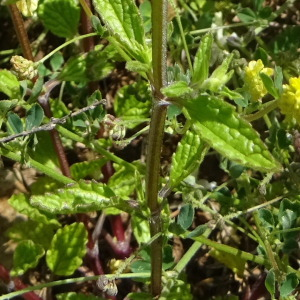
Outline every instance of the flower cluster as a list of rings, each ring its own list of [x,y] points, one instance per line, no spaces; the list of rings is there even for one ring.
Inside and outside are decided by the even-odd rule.
[[[287,118],[295,118],[298,123],[300,123],[300,77],[296,78],[295,77],[289,79],[289,84],[283,85],[283,92],[279,100],[278,105],[281,110],[281,112],[287,116]]]
[[[38,75],[38,73],[36,69],[36,64],[32,61],[28,60],[21,56],[12,56],[11,60],[10,61],[12,64],[13,70],[16,74],[20,80],[28,79],[31,80]]]
[[[260,59],[256,61],[250,61],[248,65],[245,69],[245,78],[244,76],[245,87],[250,94],[251,96],[251,100],[253,101],[257,101],[267,94],[267,91],[259,75],[262,72],[270,76],[272,76],[274,72],[273,69],[269,68],[265,68],[263,63]]]

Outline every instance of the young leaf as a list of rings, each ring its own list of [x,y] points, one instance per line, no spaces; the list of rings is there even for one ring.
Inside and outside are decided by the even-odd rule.
[[[81,213],[100,210],[115,205],[113,200],[116,198],[114,192],[108,187],[104,184],[95,182],[87,183],[81,181],[81,182],[68,186],[63,189],[59,189],[55,194],[48,193],[44,195],[33,195],[30,200],[30,203],[35,206],[44,211],[49,212],[53,214],[58,214]]]
[[[296,274],[294,273],[289,273],[286,277],[285,281],[284,281],[280,287],[280,296],[282,297],[286,297],[291,293],[292,293],[294,289],[298,286],[299,282],[299,281]]]
[[[173,82],[173,83],[166,87],[161,89],[161,91],[164,95],[168,97],[173,98],[181,97],[194,91],[193,90],[193,89],[188,86],[187,82],[183,81],[176,81],[178,82]]]
[[[57,275],[67,276],[73,274],[76,269],[80,266],[82,262],[82,257],[86,254],[87,232],[83,223],[75,223],[71,225],[67,225],[63,228],[59,229],[55,235],[52,240],[50,249],[46,252],[46,258],[47,264],[52,271]]]
[[[266,277],[265,284],[266,287],[268,291],[271,295],[273,297],[274,297],[275,291],[275,274],[273,269],[270,269]]]
[[[269,210],[265,209],[261,209],[258,211],[258,215],[263,227],[268,228],[270,231],[274,226],[274,219],[272,214]]]
[[[23,132],[23,124],[19,116],[16,114],[12,112],[9,112],[8,115],[8,129],[11,134],[15,134]]]
[[[75,292],[68,292],[70,293],[57,294],[56,297],[59,300],[104,300],[104,298],[99,297],[92,295],[88,295]]]
[[[38,14],[41,20],[44,24],[47,29],[48,29],[54,34],[60,37],[68,38],[72,38],[76,34],[79,23],[80,15],[80,9],[76,1],[72,0],[45,0],[39,5]]]
[[[245,23],[255,21],[257,18],[257,16],[255,12],[250,8],[242,8],[237,15],[241,21]]]
[[[265,87],[270,94],[276,99],[279,97],[278,92],[275,87],[274,83],[271,77],[266,74],[262,72],[259,75],[262,80]]]
[[[12,277],[13,276],[18,276],[24,274],[28,269],[36,267],[38,263],[40,258],[44,255],[44,250],[39,244],[35,244],[32,240],[26,240],[19,243],[14,253],[13,260],[14,258],[14,266],[11,272]]]
[[[19,82],[17,78],[14,74],[9,71],[4,69],[5,70],[0,70],[0,92],[4,93],[10,98],[20,98],[21,95],[20,90],[20,86]]]
[[[242,119],[235,113],[234,108],[229,104],[214,97],[200,96],[198,98],[182,102],[194,124],[195,131],[208,143],[220,153],[231,160],[243,165],[262,171],[267,172],[277,171],[281,169],[280,165],[271,155],[257,133],[248,122]]]
[[[29,200],[29,196],[24,194],[14,194],[9,200],[9,204],[20,213],[24,214],[29,217],[32,220],[46,224],[52,224],[59,228],[60,224],[55,218],[54,220],[54,216],[48,215],[39,211],[39,210],[31,205],[30,206]]]
[[[38,104],[34,104],[27,113],[26,120],[26,130],[30,130],[35,127],[38,127],[41,123],[44,117],[44,112],[40,105]]]
[[[194,62],[193,71],[192,82],[195,83],[197,82],[200,85],[208,78],[210,61],[211,55],[211,51],[213,39],[213,35],[212,34],[208,34],[203,37],[199,48],[196,54]]]
[[[183,229],[188,229],[191,225],[193,221],[194,217],[194,209],[192,205],[191,204],[187,204],[182,207],[181,206],[180,212],[178,217],[177,222]]]
[[[30,240],[37,244],[40,244],[44,249],[48,249],[50,245],[50,241],[51,241],[54,234],[54,230],[57,229],[57,226],[50,224],[45,224],[30,220],[28,220],[23,222],[17,223],[10,227],[6,233],[8,237],[14,241],[19,242],[26,240]]]
[[[133,57],[139,61],[147,63],[149,62],[148,53],[149,52],[146,46],[144,32],[144,28],[142,23],[142,19],[136,6],[133,0],[93,0],[94,6],[96,10],[101,16],[103,21],[110,32],[110,33],[127,52]]]
[[[192,126],[185,134],[179,143],[176,151],[174,155],[173,153],[170,175],[170,188],[172,189],[194,171],[196,167],[200,165],[207,151],[207,147],[205,143],[200,138],[199,134],[196,133]]]

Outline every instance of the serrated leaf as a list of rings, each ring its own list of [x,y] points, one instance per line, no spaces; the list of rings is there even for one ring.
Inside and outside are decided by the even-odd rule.
[[[191,204],[187,204],[183,206],[182,206],[178,217],[177,222],[183,229],[188,229],[191,225],[193,221],[194,217],[194,209],[192,205]]]
[[[16,249],[15,249],[13,258],[14,262],[14,266],[11,272],[12,277],[13,276],[19,276],[25,273],[28,269],[36,267],[38,263],[40,258],[44,255],[45,252],[43,248],[39,244],[35,244],[34,242],[30,240],[26,240],[19,243]]]
[[[104,298],[99,297],[92,295],[80,294],[82,293],[68,292],[70,293],[57,294],[56,297],[59,300],[104,300]]]
[[[7,70],[0,70],[0,92],[4,93],[10,98],[20,98],[21,96],[20,89],[20,85],[18,80],[16,76],[11,72]]]
[[[9,112],[8,115],[8,121],[7,126],[8,124],[8,130],[11,134],[15,134],[23,132],[23,125],[22,121],[18,115],[12,112]]]
[[[272,156],[260,138],[258,134],[249,123],[238,116],[233,107],[229,104],[216,98],[207,96],[199,96],[198,98],[182,102],[193,122],[195,130],[203,139],[224,156],[240,164],[265,172],[272,172],[280,170],[281,166]]]
[[[266,277],[265,284],[266,287],[268,291],[272,296],[273,297],[275,293],[275,274],[273,269],[270,269]]]
[[[173,154],[170,175],[170,187],[172,188],[179,184],[179,183],[195,170],[196,167],[200,165],[207,151],[206,145],[192,127],[185,134],[181,140],[178,145],[175,153]]]
[[[32,220],[46,224],[52,224],[58,227],[60,226],[60,224],[52,215],[48,215],[39,211],[37,208],[32,206],[29,202],[29,196],[24,194],[15,194],[9,199],[9,203],[14,209],[20,213],[24,214],[29,217]]]
[[[44,117],[44,112],[40,105],[38,104],[34,104],[27,113],[26,120],[26,130],[30,130],[35,127],[38,127],[41,123]]]
[[[142,219],[134,214],[131,217],[131,222],[133,230],[134,235],[139,245],[145,243],[149,241],[151,237],[150,232],[149,224],[148,220]]]
[[[46,252],[46,261],[48,266],[56,275],[60,275],[65,276],[72,275],[77,268],[82,264],[82,259],[86,252],[87,236],[87,232],[83,223],[73,223],[62,228],[57,231],[52,240],[50,249]]]
[[[47,29],[48,29],[54,34],[60,37],[68,38],[72,38],[76,34],[79,23],[80,15],[80,8],[75,0],[45,0],[39,5],[38,14],[41,20],[44,24]]]
[[[193,67],[193,71],[192,82],[194,83],[198,82],[200,86],[208,77],[211,54],[211,51],[213,39],[213,35],[212,34],[208,34],[203,37],[199,48],[196,54]]]
[[[136,59],[141,62],[149,63],[148,48],[146,47],[144,31],[142,19],[136,6],[134,0],[93,0],[94,6],[96,10],[100,15],[103,21],[111,34],[125,50],[127,52]]]
[[[173,82],[173,83],[166,87],[161,89],[161,92],[166,96],[172,98],[176,98],[181,97],[194,91],[193,90],[193,89],[189,87],[187,82],[183,81],[176,81],[178,82]]]
[[[294,289],[298,286],[299,282],[299,281],[296,274],[294,273],[289,273],[286,277],[285,281],[284,281],[280,287],[280,296],[282,297],[286,297],[291,293],[292,293]]]
[[[50,245],[50,241],[51,241],[54,234],[54,230],[58,227],[56,225],[50,224],[46,224],[30,220],[14,224],[10,227],[6,233],[9,238],[17,242],[20,242],[24,240],[30,240],[37,244],[40,244],[44,249],[48,249]]]
[[[274,83],[271,77],[263,72],[262,71],[259,75],[262,80],[265,87],[270,94],[276,99],[278,99],[279,96],[274,84]]]
[[[107,161],[107,159],[105,158],[99,158],[101,159],[97,159],[90,161],[86,161],[73,164],[70,168],[71,174],[75,181],[76,180],[82,179],[88,176],[93,176],[94,173],[101,170],[101,168]]]
[[[58,214],[81,213],[100,210],[115,205],[113,201],[116,197],[113,191],[108,187],[105,184],[93,182],[87,183],[82,181],[78,183],[68,186],[63,189],[59,189],[55,194],[48,193],[44,195],[33,195],[30,200],[30,202],[33,206],[37,207],[42,210],[49,212],[53,214]]]
[[[119,90],[116,98],[113,104],[116,115],[124,120],[132,120],[136,121],[139,120],[144,121],[144,119],[149,117],[152,103],[151,100],[151,94],[149,90],[148,84],[142,81],[124,87]],[[135,122],[131,124],[129,123],[125,125],[129,128],[135,128],[139,123]]]
[[[127,69],[132,72],[142,73],[146,73],[150,71],[149,70],[150,65],[148,64],[142,63],[138,61],[127,61],[126,64],[126,69]]]

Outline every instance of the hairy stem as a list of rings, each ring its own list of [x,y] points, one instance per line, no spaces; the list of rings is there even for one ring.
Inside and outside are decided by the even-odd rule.
[[[152,87],[153,97],[153,108],[149,131],[146,167],[146,199],[151,213],[150,224],[150,231],[152,237],[161,232],[162,230],[160,210],[160,205],[158,198],[160,171],[160,159],[165,120],[167,107],[160,104],[163,97],[160,91],[162,87],[166,86],[167,82],[166,57],[167,19],[167,0],[152,0],[152,20],[156,20],[152,24],[152,55],[153,77]],[[160,237],[151,244],[151,290],[153,297],[160,295],[161,291],[162,259],[162,237]]]

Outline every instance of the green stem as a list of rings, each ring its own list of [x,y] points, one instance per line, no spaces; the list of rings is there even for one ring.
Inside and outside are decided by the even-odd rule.
[[[163,97],[162,93],[160,92],[161,88],[167,85],[167,0],[152,0],[152,56],[153,78],[152,86],[153,98],[153,107],[149,131],[146,165],[146,195],[147,203],[151,213],[151,217],[149,222],[151,237],[162,231],[160,204],[158,200],[158,195],[160,179],[160,158],[167,107],[160,104]],[[151,288],[152,296],[156,297],[160,295],[161,291],[162,263],[162,248],[163,238],[160,237],[151,244]]]
[[[86,38],[90,37],[95,36],[98,34],[96,33],[91,33],[83,35],[76,37],[64,43],[58,47],[56,48],[52,51],[37,62],[38,63],[43,63],[48,59],[54,54],[62,49],[68,45],[74,43],[76,41]]]
[[[26,160],[26,164],[33,167],[52,178],[64,184],[69,184],[75,182],[73,180],[61,174],[56,170],[51,169],[43,164],[40,163],[33,159],[29,157],[27,161]],[[22,163],[22,156],[15,151],[11,151],[5,148],[0,147],[0,155],[2,155],[15,161]]]
[[[243,118],[249,122],[251,122],[260,118],[267,114],[273,110],[278,107],[278,100],[275,100],[268,102],[261,110],[253,114],[246,115],[242,116]]]

